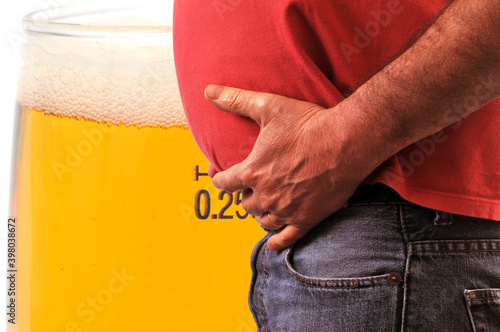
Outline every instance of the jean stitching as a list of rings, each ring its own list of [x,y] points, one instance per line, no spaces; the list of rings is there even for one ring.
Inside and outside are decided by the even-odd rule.
[[[292,270],[287,266],[287,268],[290,273],[294,278],[299,279],[305,282],[329,283],[349,283],[356,282],[356,286],[352,287],[343,287],[346,288],[355,288],[359,286],[359,280],[366,281],[378,280],[383,279],[387,279],[387,275],[380,276],[376,277],[356,278],[343,279],[339,280],[325,279],[318,279],[302,277],[303,276],[298,275]],[[341,287],[340,285],[339,288]]]
[[[491,240],[448,240],[426,241],[418,241],[410,244],[412,245],[411,253],[450,253],[473,252],[500,252],[500,240],[493,239]],[[464,248],[457,248],[457,246],[462,245],[469,245],[474,243],[474,247],[469,246]],[[479,245],[489,245],[482,249],[480,248],[476,249]],[[430,246],[432,245],[438,245],[438,247],[430,248],[425,246]]]
[[[490,293],[500,293],[500,290],[481,290],[483,291],[478,291],[468,292],[467,295],[477,294]]]
[[[398,207],[400,223],[401,223],[401,228],[403,236],[403,240],[406,244],[405,249],[406,247],[406,261],[404,278],[403,283],[403,301],[401,317],[401,332],[404,332],[405,326],[405,322],[407,313],[408,287],[407,282],[409,277],[410,267],[410,262],[412,250],[411,244],[407,230],[406,225],[406,221],[404,208],[401,203]]]
[[[266,286],[269,274],[267,270],[266,268],[265,270],[265,263],[267,246],[265,244],[261,254],[260,264],[261,266],[261,270],[264,274],[264,279],[262,283],[260,291],[261,313],[262,315],[264,320],[263,324],[264,332],[267,330],[267,325],[268,319],[266,310],[264,302],[264,298],[265,286]]]
[[[291,267],[289,261],[289,255],[291,254],[293,246],[287,250],[288,251],[283,261],[284,264],[289,273],[295,280],[303,285],[312,287],[330,289],[351,289],[359,287],[360,281],[370,281],[383,279],[387,279],[388,274],[380,276],[373,277],[355,278],[339,278],[338,280],[328,279],[318,279],[305,277],[300,275],[295,271]],[[355,285],[351,286],[338,286],[314,285],[311,283],[352,283],[355,282]]]
[[[449,244],[458,243],[496,243],[500,244],[500,239],[484,240],[476,240],[472,239],[474,240],[443,240],[417,241],[412,243],[417,244],[434,244],[451,243]]]
[[[474,332],[476,332],[476,324],[474,315],[472,311],[473,311],[472,307],[469,305],[468,304],[467,309],[469,316],[472,328]]]
[[[471,252],[500,252],[500,249],[496,249],[474,250],[469,250],[463,249],[465,250],[433,250],[435,251],[429,250],[413,250],[409,252],[411,253],[452,253]]]
[[[484,302],[483,301],[482,310],[484,318],[484,321],[486,332],[489,332],[488,322],[488,318],[487,318],[485,306]]]
[[[357,288],[359,287],[359,283],[357,279],[356,280],[356,284],[353,286],[324,286],[311,284],[300,280],[298,277],[292,274],[292,276],[296,281],[305,286],[310,287],[326,289],[352,289]]]
[[[263,315],[260,300],[261,295],[261,291],[259,290],[262,278],[260,275],[259,271],[262,264],[262,253],[263,243],[267,239],[264,236],[259,242],[254,249],[255,252],[251,252],[254,257],[254,262],[252,262],[252,271],[255,275],[251,279],[255,278],[253,286],[251,286],[250,295],[250,308],[254,317],[255,322],[258,326],[262,325],[262,317]],[[260,328],[259,326],[259,331],[261,331]]]
[[[295,273],[287,267],[288,271],[292,274],[293,277],[304,281],[305,282],[313,282],[322,283],[320,282],[329,283],[349,283],[356,282],[356,288],[358,284],[359,286],[359,282],[358,278],[354,278],[337,280],[326,279],[324,280],[320,279],[308,278],[300,276]],[[374,280],[386,278],[387,277],[377,277],[373,278],[368,279],[370,280]],[[351,288],[353,287],[348,287]]]
[[[468,302],[477,301],[492,300],[496,299],[500,299],[500,297],[490,297],[486,298],[479,298],[471,299],[467,299]]]

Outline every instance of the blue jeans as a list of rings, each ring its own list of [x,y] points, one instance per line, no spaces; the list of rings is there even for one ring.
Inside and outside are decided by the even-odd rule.
[[[319,331],[477,331],[500,332],[500,222],[448,214],[420,207],[405,201],[388,187],[362,185],[347,206],[321,223],[293,246],[278,252],[270,252],[265,245],[271,231],[254,248],[251,261],[253,273],[249,296],[249,304],[260,332],[279,331],[296,332]]]

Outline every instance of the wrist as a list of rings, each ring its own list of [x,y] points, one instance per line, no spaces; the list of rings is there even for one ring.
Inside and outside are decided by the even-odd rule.
[[[361,99],[354,94],[332,109],[331,121],[335,122],[337,130],[339,131],[340,143],[345,149],[343,153],[349,155],[354,164],[364,169],[367,176],[381,164],[393,155],[408,145],[412,143],[409,139],[399,134],[395,119],[389,117],[387,113],[382,112],[378,112],[376,108],[365,108],[362,104],[357,101]]]

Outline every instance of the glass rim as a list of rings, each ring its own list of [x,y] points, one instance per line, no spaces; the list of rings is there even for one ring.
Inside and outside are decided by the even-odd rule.
[[[173,8],[173,0],[160,3],[127,4],[117,6],[103,5],[64,5],[52,8],[48,10],[39,10],[26,14],[22,20],[24,32],[30,35],[34,34],[40,35],[66,37],[87,38],[143,38],[149,35],[159,38],[163,35],[171,37],[172,31],[172,17],[168,23],[156,25],[148,24],[130,24],[126,25],[118,24],[107,24],[86,22],[86,23],[77,22],[79,18],[89,17],[96,15],[116,14],[122,12],[132,12],[133,10],[163,7],[164,9]],[[168,11],[165,11],[165,15],[168,15]]]

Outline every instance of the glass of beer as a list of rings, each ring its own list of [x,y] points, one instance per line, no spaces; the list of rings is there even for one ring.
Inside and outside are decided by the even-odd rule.
[[[172,49],[172,2],[162,5],[125,6],[121,8],[92,8],[66,7],[30,14],[23,20],[27,41],[23,49],[18,87],[12,180],[12,195],[8,228],[7,307],[8,331],[28,332],[191,331],[256,331],[247,304],[247,291],[251,276],[249,258],[253,244],[264,234],[254,220],[241,208],[241,193],[229,193],[215,189],[205,171],[208,163],[192,139],[178,93]]]

